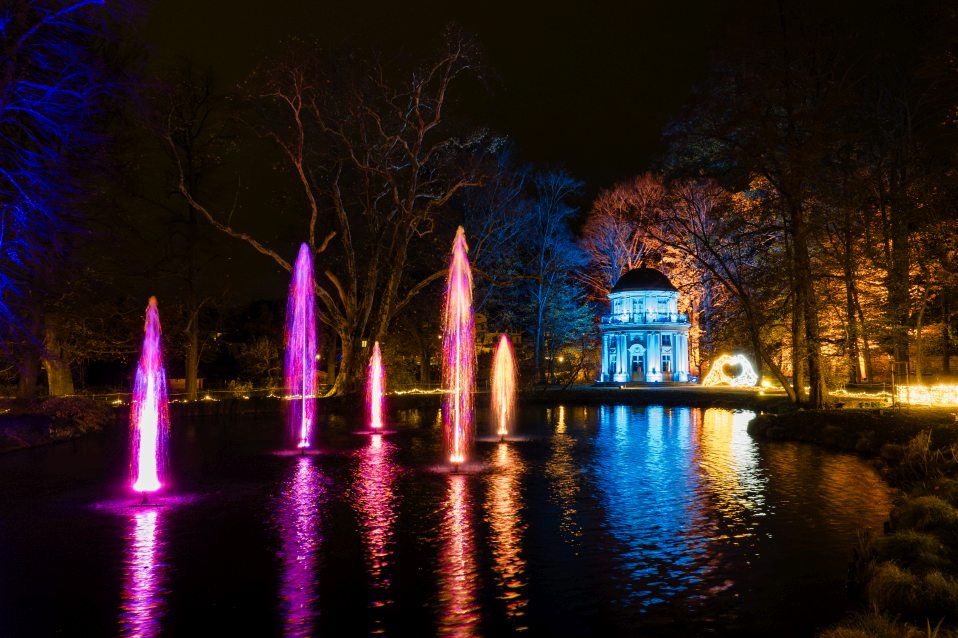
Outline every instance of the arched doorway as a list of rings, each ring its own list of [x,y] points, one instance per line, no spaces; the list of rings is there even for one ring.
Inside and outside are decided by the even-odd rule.
[[[633,344],[629,349],[629,369],[631,381],[645,381],[645,348],[640,344]]]

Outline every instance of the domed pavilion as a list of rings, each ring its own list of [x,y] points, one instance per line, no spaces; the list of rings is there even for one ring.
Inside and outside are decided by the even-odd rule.
[[[689,351],[688,334],[690,325],[687,315],[678,313],[678,291],[664,274],[657,269],[642,267],[627,271],[618,281],[609,294],[611,314],[601,318],[602,360],[599,381],[609,383],[674,381],[687,383],[689,376]]]

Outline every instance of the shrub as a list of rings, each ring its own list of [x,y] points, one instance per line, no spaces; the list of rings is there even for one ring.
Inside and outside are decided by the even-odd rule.
[[[958,608],[958,582],[938,571],[932,571],[922,576],[918,576],[890,562],[883,562],[877,566],[867,587],[869,601],[875,608],[924,624],[945,617],[954,617]]]
[[[867,586],[867,594],[869,602],[877,608],[899,614],[912,612],[920,595],[919,580],[914,575],[891,562],[883,562],[876,566]]]
[[[951,525],[958,521],[958,511],[946,502],[937,496],[928,495],[908,499],[895,509],[892,516],[896,526],[911,528],[918,530],[929,530]]]
[[[53,440],[69,438],[92,431],[100,431],[111,418],[112,414],[110,406],[103,402],[79,397],[53,397],[43,401],[39,407],[39,412],[51,418],[50,435]]]
[[[840,626],[829,629],[820,634],[820,638],[916,638],[921,635],[912,627],[901,624],[882,614],[876,612],[854,615]]]
[[[906,529],[882,538],[875,542],[875,555],[879,561],[892,562],[898,567],[923,573],[932,570],[942,569],[950,564],[945,546],[935,535],[929,533]]]
[[[234,380],[227,381],[226,389],[236,398],[248,397],[252,393],[253,387],[252,381]]]
[[[933,447],[931,443],[931,430],[924,430],[910,440],[904,448],[900,462],[891,474],[891,478],[905,486],[926,486],[943,477],[946,459],[942,451]]]

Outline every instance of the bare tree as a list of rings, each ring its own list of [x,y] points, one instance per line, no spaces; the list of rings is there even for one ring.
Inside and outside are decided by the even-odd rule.
[[[616,282],[624,273],[641,265],[654,242],[646,232],[646,226],[652,222],[665,194],[661,177],[646,173],[601,192],[594,203],[582,231],[581,245],[588,256],[589,265],[582,273],[583,279],[592,291],[594,298],[604,301]]]
[[[433,232],[437,214],[457,192],[476,183],[454,159],[463,149],[480,143],[478,138],[459,139],[448,122],[447,111],[451,88],[465,75],[477,69],[477,53],[470,41],[454,30],[448,30],[436,59],[402,74],[378,59],[363,61],[357,57],[321,59],[315,51],[298,48],[282,62],[264,69],[256,80],[261,88],[257,96],[271,111],[263,133],[275,143],[301,191],[305,206],[304,235],[315,256],[330,250],[318,264],[323,276],[317,278],[318,318],[337,333],[342,347],[342,365],[330,392],[337,395],[356,389],[364,361],[359,352],[362,342],[385,341],[391,322],[426,285],[443,277],[440,269],[419,282],[409,282],[407,264],[414,241]],[[290,272],[290,262],[276,249],[248,233],[233,228],[225,214],[212,212],[196,199],[181,172],[180,190],[198,213],[219,230],[244,241]]]
[[[767,224],[763,215],[755,212],[747,201],[734,201],[732,195],[712,181],[686,180],[672,185],[668,199],[663,206],[657,223],[648,227],[649,234],[663,245],[679,251],[695,260],[726,293],[737,302],[754,351],[783,387],[792,401],[798,401],[798,395],[774,357],[765,336],[769,328],[773,301],[782,298],[779,277],[779,289],[769,288],[775,285],[775,278],[767,278],[771,265],[782,258],[775,255],[782,228]]]

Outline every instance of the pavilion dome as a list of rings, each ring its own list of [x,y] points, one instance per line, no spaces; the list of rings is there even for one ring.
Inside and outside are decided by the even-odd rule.
[[[666,291],[678,291],[662,272],[654,268],[640,267],[629,271],[622,275],[610,292],[612,293],[628,291],[641,291],[645,290]]]

